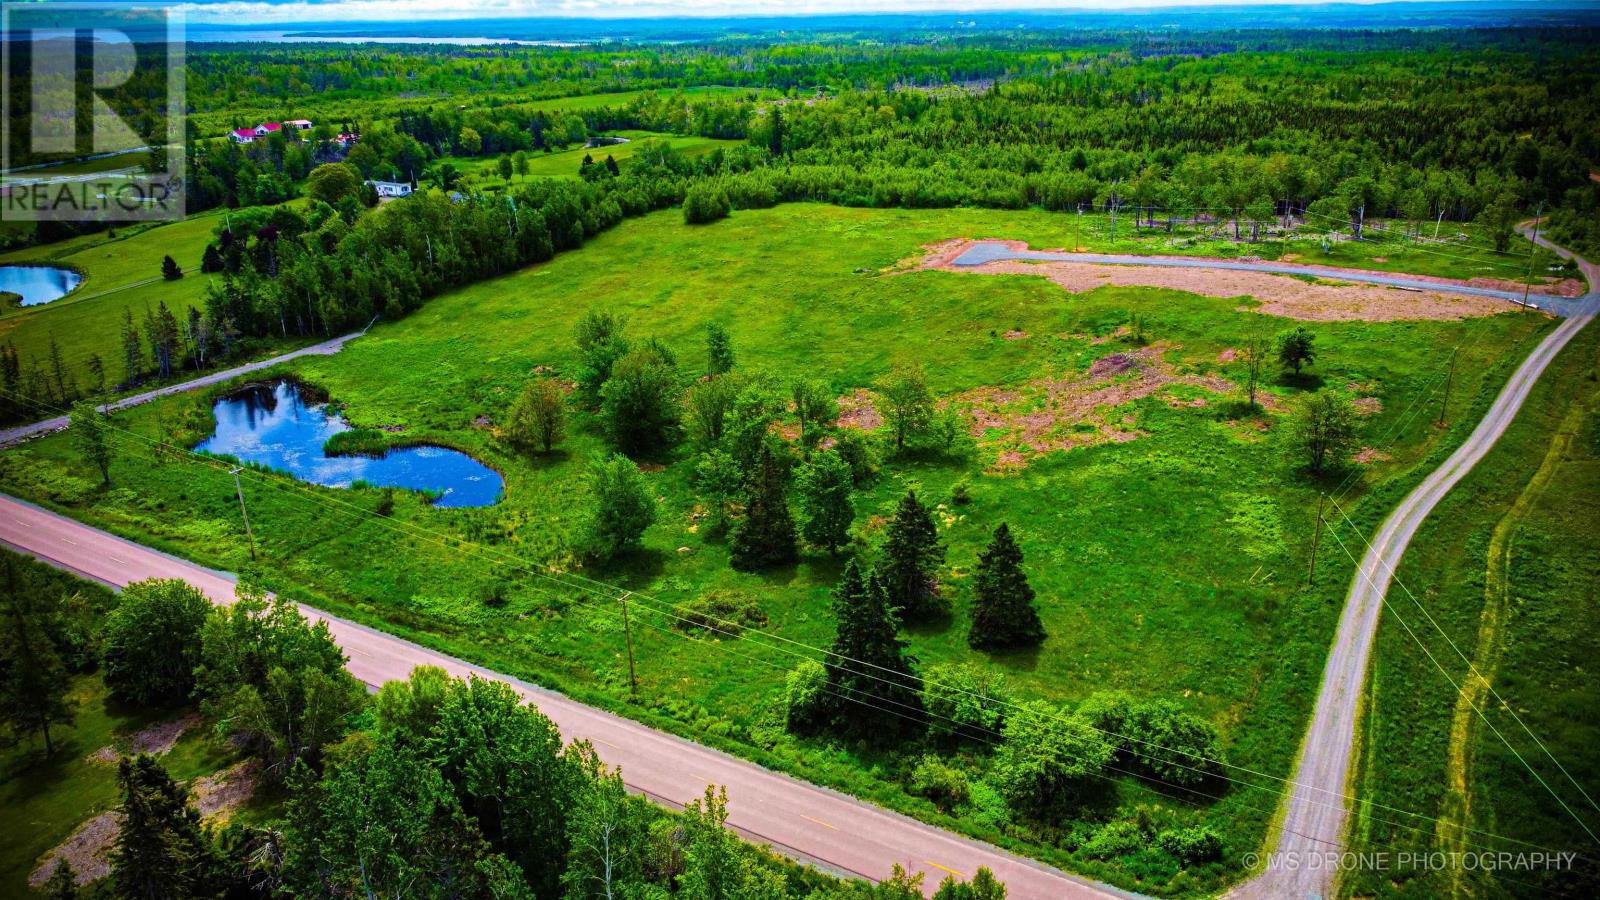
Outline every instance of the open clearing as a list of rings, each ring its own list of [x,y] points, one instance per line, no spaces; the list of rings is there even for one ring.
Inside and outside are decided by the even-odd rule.
[[[641,702],[629,704],[621,624],[610,602],[488,564],[479,550],[569,571],[588,458],[605,446],[588,417],[580,414],[560,452],[543,459],[508,452],[478,420],[496,421],[535,367],[575,372],[572,326],[591,305],[628,315],[631,336],[663,338],[691,375],[702,368],[704,323],[726,324],[743,368],[815,374],[852,402],[845,423],[871,427],[865,392],[898,359],[924,360],[938,396],[994,414],[965,459],[893,462],[857,499],[856,539],[867,546],[908,486],[938,505],[956,619],[909,634],[922,665],[965,660],[1002,668],[1018,696],[1071,704],[1106,686],[1180,701],[1221,728],[1230,761],[1262,772],[1288,775],[1349,569],[1332,560],[1315,590],[1300,591],[1318,486],[1295,474],[1281,411],[1302,392],[1329,384],[1372,398],[1360,439],[1374,449],[1354,515],[1379,516],[1422,463],[1462,436],[1408,411],[1441,380],[1451,347],[1460,347],[1451,420],[1469,421],[1549,319],[1530,313],[1429,320],[1316,322],[1319,362],[1302,380],[1268,380],[1269,413],[1250,416],[1240,404],[1241,363],[1228,355],[1252,329],[1285,329],[1295,322],[1228,299],[1147,287],[1107,286],[1072,295],[1037,277],[920,271],[888,278],[875,274],[949,234],[1013,234],[1042,247],[1065,244],[1070,218],[1034,212],[864,210],[793,204],[690,229],[673,210],[625,223],[574,254],[440,297],[400,323],[382,323],[336,356],[296,360],[291,371],[329,391],[356,425],[399,427],[407,437],[468,450],[506,476],[506,500],[487,510],[435,510],[402,496],[394,519],[445,538],[442,544],[370,516],[377,493],[303,490],[286,481],[245,481],[252,522],[275,588],[293,588],[315,604],[740,752],[984,837],[1013,840],[1076,871],[1159,892],[1225,882],[1237,869],[1131,871],[965,808],[952,821],[887,778],[908,763],[902,755],[796,740],[774,725],[776,697],[794,658],[747,643],[690,637],[641,611],[634,622]],[[16,493],[208,565],[240,571],[248,563],[231,477],[214,469],[157,460],[130,443],[105,492],[61,436],[0,453],[0,476]],[[692,455],[683,447],[647,468],[662,505],[643,552],[618,567],[580,571],[671,606],[717,588],[749,594],[770,620],[765,632],[814,646],[832,638],[828,599],[841,563],[810,553],[796,566],[754,577],[729,570],[725,540],[701,529],[690,481]],[[1038,653],[983,658],[966,647],[967,581],[978,550],[1000,520],[1017,532],[1050,639]],[[1237,848],[1258,845],[1277,795],[1241,787],[1200,806],[1120,780],[1095,817],[1123,818],[1143,807],[1161,824],[1208,823]],[[168,398],[118,416],[119,428],[191,442],[211,430],[207,396]],[[964,507],[948,500],[961,481],[973,497]],[[1137,343],[1127,326],[1136,311],[1148,343]]]

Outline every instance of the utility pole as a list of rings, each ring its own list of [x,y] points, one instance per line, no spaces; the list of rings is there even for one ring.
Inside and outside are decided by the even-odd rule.
[[[1354,236],[1356,240],[1360,241],[1364,227],[1364,204],[1358,208],[1358,219],[1355,230]]]
[[[1314,586],[1316,559],[1324,518],[1323,510],[1326,497],[1325,492],[1319,494],[1319,504],[1316,521],[1313,544],[1310,555],[1310,567],[1308,575],[1307,586]]]
[[[1433,238],[1436,242],[1438,239],[1439,231],[1442,224],[1442,218],[1445,211],[1441,202],[1440,210],[1436,222],[1436,226]]]
[[[1438,421],[1439,427],[1444,425],[1453,379],[1459,346],[1452,351]]]
[[[247,535],[251,560],[255,561],[257,557],[256,549],[250,524],[248,518],[245,501],[242,492],[242,487],[239,476],[242,467],[234,466],[230,471],[234,478],[236,486],[236,492],[241,510],[241,515]]]
[[[1082,206],[1081,201],[1077,206],[1077,216],[1075,229],[1074,252],[1081,252],[1081,242]]]
[[[631,626],[629,621],[627,600],[632,591],[624,593],[619,599],[625,628],[625,635],[629,669],[630,689],[631,694],[637,694],[637,684],[635,668],[633,646],[631,636]]]
[[[1532,270],[1536,251],[1538,246],[1537,242],[1539,222],[1542,215],[1542,201],[1536,210],[1536,215],[1533,221],[1533,234],[1530,240],[1530,248],[1528,268],[1525,278],[1525,288],[1522,303],[1525,308],[1529,305],[1529,291],[1531,287]]]

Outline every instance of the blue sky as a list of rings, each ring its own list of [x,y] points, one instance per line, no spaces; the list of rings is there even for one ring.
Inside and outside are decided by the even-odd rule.
[[[701,0],[310,0],[205,0],[181,4],[190,22],[241,24],[431,20],[532,17],[618,17],[792,15],[879,12],[953,12],[986,10],[1113,9],[1188,6],[1226,6],[1326,2],[1322,0],[1075,0],[1053,3],[1048,0],[786,0],[722,0],[708,3]],[[1353,0],[1357,2],[1380,2],[1376,0]]]

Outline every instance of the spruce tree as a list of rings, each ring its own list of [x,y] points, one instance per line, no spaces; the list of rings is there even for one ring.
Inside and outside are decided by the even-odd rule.
[[[1002,522],[996,529],[990,546],[980,554],[975,576],[975,599],[972,624],[968,639],[970,647],[988,650],[1012,649],[1036,646],[1047,637],[1033,602],[1035,595],[1021,567],[1023,557],[1006,524]]]
[[[57,864],[42,886],[42,891],[49,900],[76,900],[80,895],[76,882],[76,873],[71,864],[62,858]]]
[[[731,548],[731,564],[736,569],[747,572],[790,563],[797,559],[796,530],[787,502],[786,478],[782,467],[769,446],[764,446],[748,500],[745,518],[739,524],[733,536]]]
[[[181,268],[175,260],[169,255],[163,257],[161,268],[163,278],[167,280],[177,280],[181,279],[183,274]]]
[[[212,243],[207,245],[203,254],[201,265],[201,273],[212,273],[221,272],[225,266],[223,258],[216,244]]]
[[[889,526],[883,549],[882,572],[891,603],[906,621],[924,620],[947,612],[947,606],[938,592],[937,571],[945,560],[945,548],[940,540],[930,512],[917,498],[914,491],[908,491]]]
[[[48,757],[54,754],[54,747],[50,727],[73,722],[73,710],[67,699],[70,678],[50,637],[56,623],[51,621],[57,614],[35,585],[24,578],[15,559],[8,556],[3,559],[3,572],[0,576],[0,628],[5,640],[0,646],[0,718],[14,734],[41,733]]]
[[[915,659],[906,653],[906,644],[899,636],[899,620],[886,595],[883,579],[876,574],[866,581],[852,559],[833,595],[833,608],[836,618],[836,635],[825,666],[835,726],[850,734],[891,736],[922,728],[921,680],[914,670]]]
[[[202,831],[199,813],[189,803],[188,790],[175,782],[156,759],[144,753],[135,758],[120,761],[118,781],[124,796],[120,808],[122,823],[112,856],[113,896],[130,900],[165,897],[197,897],[209,894],[214,882],[214,856]]]

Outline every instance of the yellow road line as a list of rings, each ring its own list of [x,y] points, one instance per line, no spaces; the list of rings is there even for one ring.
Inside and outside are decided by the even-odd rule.
[[[834,830],[838,830],[837,827],[818,819],[802,814],[800,817],[814,823]]]
[[[932,861],[925,861],[927,865],[932,866],[945,872],[958,877],[965,877],[964,873]]]

